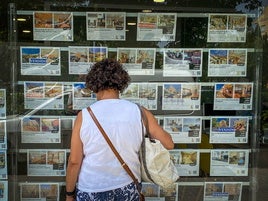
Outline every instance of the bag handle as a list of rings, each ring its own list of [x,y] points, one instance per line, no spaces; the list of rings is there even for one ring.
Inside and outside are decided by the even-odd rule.
[[[147,137],[151,140],[149,141],[154,141],[151,136],[150,132],[149,131],[149,125],[147,117],[144,111],[145,110],[144,107],[138,104],[136,105],[139,107],[141,115],[142,121],[145,127],[146,131],[144,135],[144,137]],[[142,131],[144,134],[144,129],[142,125]]]
[[[94,114],[90,107],[87,108],[87,109],[93,120],[102,134],[105,139],[112,150],[119,161],[121,165],[126,171],[133,180],[134,182],[137,186],[139,189],[139,183],[137,179],[134,175],[133,173],[128,166],[124,161],[116,149],[107,135],[103,128],[100,124],[98,120]]]
[[[141,116],[142,132],[142,142],[140,150],[140,157],[141,163],[143,163],[144,172],[149,180],[154,183],[155,183],[151,177],[149,172],[147,168],[146,161],[146,151],[145,138],[148,138],[151,143],[153,143],[156,141],[152,139],[150,134],[149,131],[148,124],[148,120],[146,115],[144,111],[145,110],[144,107],[136,103],[139,108]],[[144,135],[144,128],[145,127],[146,132]]]

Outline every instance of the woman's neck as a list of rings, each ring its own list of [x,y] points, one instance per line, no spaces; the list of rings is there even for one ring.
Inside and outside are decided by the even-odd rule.
[[[112,89],[108,89],[106,90],[100,91],[96,94],[97,98],[97,100],[112,99],[119,99],[119,91]]]

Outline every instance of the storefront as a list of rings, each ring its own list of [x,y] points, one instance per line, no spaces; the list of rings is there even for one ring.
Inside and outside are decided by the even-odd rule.
[[[172,188],[164,189],[149,183],[143,183],[143,191],[148,200],[185,201],[191,200],[200,201],[257,201],[266,199],[268,195],[267,185],[263,180],[268,177],[267,164],[268,122],[267,112],[268,104],[268,78],[265,70],[267,66],[268,32],[268,0],[193,1],[193,0],[155,2],[151,0],[122,1],[92,0],[35,0],[5,1],[0,7],[1,18],[7,20],[0,22],[0,41],[1,64],[0,85],[0,200],[18,201],[41,200],[65,201],[65,177],[72,125],[78,111],[96,101],[95,95],[84,88],[84,76],[91,65],[107,57],[119,60],[127,68],[133,82],[120,97],[139,103],[153,112],[165,130],[170,132],[176,145],[171,153],[181,178]]]

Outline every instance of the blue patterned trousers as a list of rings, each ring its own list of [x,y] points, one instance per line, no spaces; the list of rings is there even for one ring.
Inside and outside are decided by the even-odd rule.
[[[133,182],[128,185],[121,188],[119,188],[112,190],[101,192],[90,193],[79,191],[81,190],[77,189],[76,200],[77,201],[138,201],[140,200],[139,196],[139,192],[136,185]]]

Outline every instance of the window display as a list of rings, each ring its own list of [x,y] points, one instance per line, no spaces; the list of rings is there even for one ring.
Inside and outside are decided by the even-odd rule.
[[[53,41],[73,41],[73,14],[70,12],[56,12],[42,11],[38,11],[33,13],[33,24],[34,40]]]
[[[199,83],[164,83],[163,86],[162,108],[162,110],[200,110],[200,105],[201,95],[200,90],[201,92],[201,84]]]
[[[6,90],[4,89],[0,89],[0,119],[6,119]]]
[[[137,103],[151,110],[157,110],[158,87],[158,83],[131,83],[128,87],[120,96],[120,98],[126,99],[133,102]]]
[[[1,121],[0,119],[0,149],[6,149],[7,147],[7,134],[6,125],[6,121],[4,120]]]
[[[65,176],[66,174],[66,150],[55,150],[53,149],[49,150],[41,149],[43,150],[37,149],[28,149],[27,152],[27,175],[30,176]]]
[[[172,48],[174,49],[164,49],[164,54],[163,52],[164,57],[163,68],[163,76],[179,76],[198,77],[202,76],[202,64],[203,50],[201,49],[176,49]]]
[[[241,150],[237,149],[229,150],[224,150],[222,149],[220,150],[215,149],[211,151],[210,176],[248,176],[248,170],[249,154],[249,150]]]
[[[176,13],[138,13],[137,22],[137,41],[173,41],[175,40],[176,28]]]
[[[32,116],[30,117],[25,117],[23,118],[21,123],[22,127],[21,136],[21,143],[60,143],[61,141],[61,132],[60,117],[56,117],[48,116],[47,117],[43,116]]]
[[[57,75],[57,76],[61,75],[60,48],[52,47],[20,47],[21,56],[20,54],[21,62],[21,74],[24,75],[48,75],[46,76]]]
[[[249,118],[247,117],[237,117],[239,116],[234,117],[228,116],[230,117],[211,117],[210,122],[210,143],[247,143],[248,141],[248,134]]]
[[[4,201],[8,200],[8,182],[6,181],[1,181],[0,179],[0,201]]]
[[[214,100],[214,109],[217,110],[250,110],[252,109],[253,89],[253,83],[215,83]]]
[[[6,179],[8,178],[7,169],[7,154],[6,150],[0,150],[0,179]]]
[[[247,21],[247,15],[243,14],[209,14],[208,23],[208,32],[207,41],[210,42],[244,42],[246,41]]]
[[[101,61],[102,59],[107,57],[108,53],[108,48],[106,47],[80,47],[82,46],[77,47],[73,46],[69,46],[69,74],[87,74],[88,71],[90,67],[91,66],[96,62]]]
[[[172,158],[180,176],[198,176],[199,174],[199,168],[200,162],[199,164],[200,158],[200,154],[199,150],[188,150],[190,149],[184,150],[179,150],[175,149],[170,151]]]
[[[201,141],[201,129],[202,118],[200,117],[196,117],[193,116],[189,117],[164,117],[164,124],[163,128],[169,133],[171,134],[172,138],[175,143],[200,143]]]
[[[26,81],[28,82],[24,82],[25,108],[28,109],[34,109],[38,108],[42,109],[59,110],[64,108],[63,99],[63,84],[61,83],[49,82],[40,82]]]
[[[43,9],[37,7],[32,10],[17,10],[18,17],[30,17],[32,35],[27,40],[22,37],[17,46],[18,52],[18,81],[17,94],[18,100],[15,104],[18,110],[17,117],[19,121],[16,129],[10,122],[6,123],[6,89],[0,89],[0,149],[1,162],[0,167],[0,199],[7,200],[8,172],[24,175],[16,179],[20,193],[14,200],[50,200],[61,201],[65,200],[64,192],[66,169],[69,154],[72,125],[78,112],[96,101],[96,95],[85,87],[85,75],[94,63],[108,57],[119,61],[131,76],[131,83],[125,91],[120,94],[120,98],[142,105],[156,115],[159,123],[172,137],[176,147],[170,152],[181,178],[171,189],[162,189],[154,184],[143,182],[142,189],[146,199],[163,201],[192,200],[184,195],[184,188],[201,187],[202,191],[198,192],[199,201],[216,201],[220,200],[233,201],[244,201],[242,187],[251,188],[251,169],[252,145],[255,138],[256,123],[253,117],[259,97],[255,97],[258,90],[256,70],[257,56],[255,40],[258,34],[253,31],[255,14],[242,13],[233,8],[220,9],[219,4],[214,8],[201,10],[194,6],[190,10],[177,4],[167,9],[163,7],[143,6],[151,11],[142,10],[131,4],[117,7],[111,6],[117,3],[110,3],[105,6],[91,2],[82,7],[77,1],[76,7],[71,6],[66,1],[60,6],[56,3]],[[14,160],[26,169],[9,167],[7,159],[10,155],[15,156]],[[17,140],[11,152],[7,141],[15,135]],[[10,134],[7,128],[12,127],[18,131]]]
[[[88,12],[86,13],[87,31],[87,40],[125,40],[126,30],[125,31],[126,21],[126,13],[124,12]]]
[[[119,61],[128,69],[128,73],[131,75],[154,75],[155,71],[155,57],[156,51],[155,49],[147,48],[117,48],[117,60]]]
[[[59,184],[57,183],[23,183],[20,185],[21,197],[21,201],[25,201],[32,200],[32,201],[36,200],[52,200],[59,201]]]
[[[247,49],[211,49],[210,48],[209,53],[208,75],[209,76],[231,76],[229,77],[239,76],[243,77],[246,76],[247,68]]]
[[[241,201],[242,187],[242,183],[240,182],[207,182],[205,183],[204,192],[204,201],[220,201],[224,200],[229,201]]]

